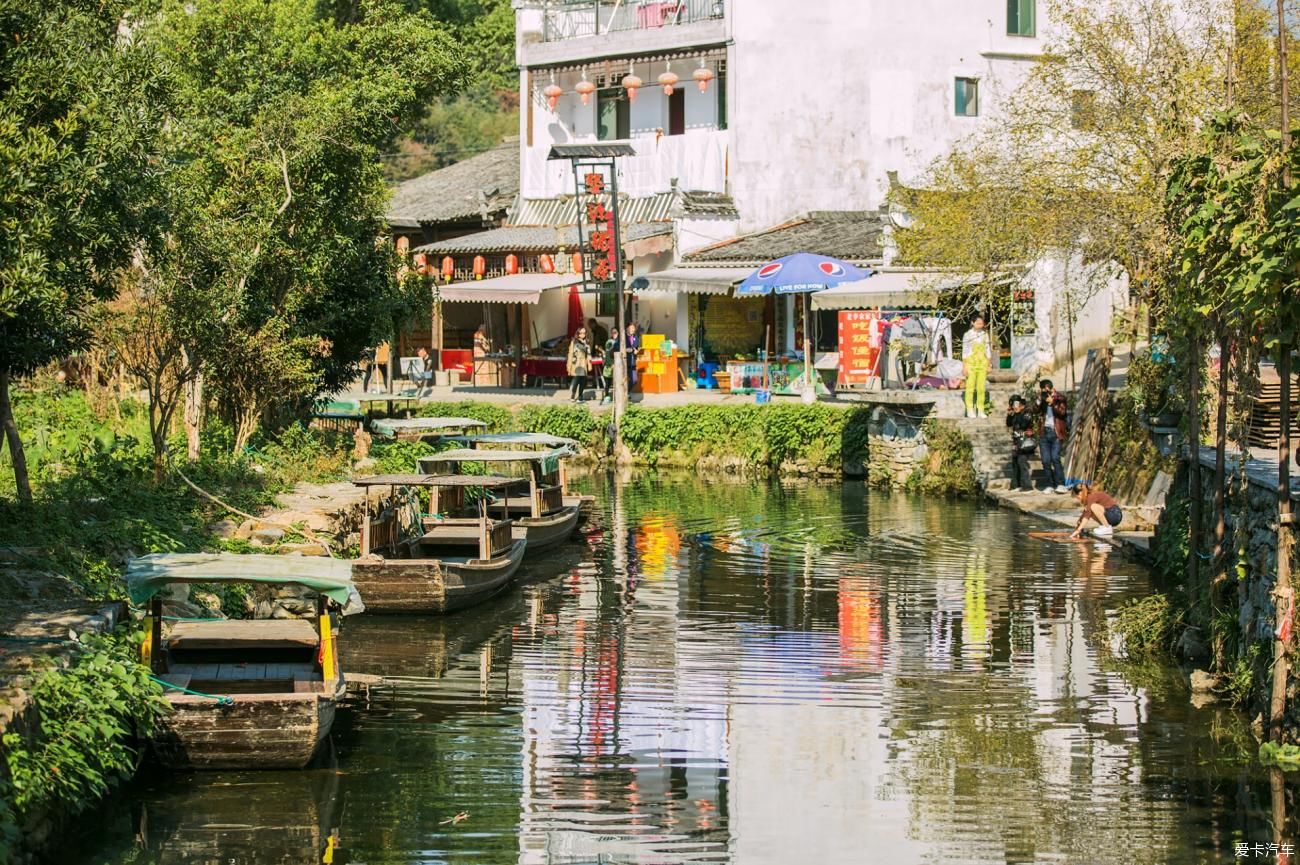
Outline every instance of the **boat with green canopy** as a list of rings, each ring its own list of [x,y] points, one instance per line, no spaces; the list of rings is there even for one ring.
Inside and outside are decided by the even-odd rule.
[[[340,665],[335,612],[343,616],[361,612],[365,608],[351,578],[351,563],[341,560],[273,555],[203,554],[153,554],[130,560],[125,578],[131,602],[148,608],[142,658],[164,687],[173,711],[160,721],[151,745],[160,762],[174,768],[301,768],[307,764],[332,727],[337,706],[347,691]],[[315,623],[301,618],[248,620],[216,619],[164,621],[161,592],[175,584],[257,584],[277,587],[298,586],[316,593]]]
[[[448,443],[459,444],[472,449],[504,449],[528,452],[539,450],[568,450],[566,457],[576,456],[579,444],[575,439],[534,432],[468,434],[447,439]],[[573,506],[578,508],[581,519],[586,520],[591,516],[595,501],[594,496],[571,493],[568,488],[567,469],[562,458],[557,476],[564,506]]]
[[[377,613],[441,614],[451,612],[485,600],[506,587],[523,559],[527,539],[513,537],[513,521],[509,518],[510,490],[524,483],[521,479],[492,475],[418,474],[382,474],[353,481],[367,490],[366,515],[362,525],[360,557],[353,564],[353,580],[365,594],[368,610]],[[506,515],[498,516],[488,512],[492,501],[506,504]],[[377,499],[371,491],[381,489]]]
[[[514,474],[501,471],[506,467],[517,467],[526,475],[520,478],[521,486],[526,483],[528,488],[527,496],[488,504],[489,513],[514,519],[514,538],[526,540],[530,553],[564,542],[573,536],[579,517],[579,506],[564,503],[559,474],[563,459],[573,455],[573,451],[567,448],[548,450],[497,450],[460,448],[444,451],[417,459],[418,471],[429,474],[456,473],[471,465],[491,466],[493,470],[503,474]]]

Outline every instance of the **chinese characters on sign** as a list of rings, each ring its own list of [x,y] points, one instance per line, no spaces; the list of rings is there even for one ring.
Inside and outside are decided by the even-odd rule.
[[[1011,311],[1012,333],[1018,336],[1028,336],[1036,333],[1035,309],[1035,293],[1034,288],[1018,287],[1013,291]]]
[[[590,172],[584,175],[582,188],[589,200],[585,203],[585,211],[590,232],[587,236],[587,248],[583,250],[582,260],[586,278],[596,282],[604,282],[611,279],[617,266],[617,248],[614,240],[615,230],[612,211],[601,198],[606,196],[605,177],[597,172]]]
[[[1236,858],[1274,858],[1281,862],[1286,862],[1294,855],[1295,849],[1294,843],[1260,843],[1236,842],[1234,846]]]
[[[879,377],[879,368],[882,345],[883,323],[874,311],[840,311],[838,323],[838,384],[844,386],[855,380],[861,384],[864,379]]]

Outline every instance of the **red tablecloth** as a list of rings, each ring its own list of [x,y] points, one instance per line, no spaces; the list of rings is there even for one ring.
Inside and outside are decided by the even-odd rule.
[[[471,349],[464,349],[460,350],[442,350],[441,355],[441,369],[445,370],[456,369],[461,369],[463,379],[468,380],[473,376],[473,353]]]
[[[567,362],[565,358],[532,357],[525,357],[520,360],[519,370],[520,374],[533,377],[564,378],[568,377],[567,368]],[[603,360],[595,357],[592,361],[593,367],[598,368],[603,365]]]

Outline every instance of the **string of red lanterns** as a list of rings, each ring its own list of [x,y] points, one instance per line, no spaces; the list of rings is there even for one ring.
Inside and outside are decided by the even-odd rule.
[[[630,63],[627,73],[619,80],[619,84],[625,91],[629,102],[634,102],[639,91],[645,84],[644,80],[635,73],[635,65]],[[693,70],[691,78],[696,84],[700,93],[706,93],[710,85],[716,78],[716,73],[707,65],[705,60],[701,58],[697,69]],[[574,85],[573,92],[580,96],[583,105],[589,105],[591,96],[597,91],[597,85],[588,79],[586,67],[582,67],[582,78]],[[657,82],[665,94],[671,96],[681,81],[680,77],[673,72],[670,60],[666,65],[666,70],[657,77]],[[558,101],[565,91],[555,80],[553,74],[551,81],[541,92],[551,110],[555,111],[558,107]]]

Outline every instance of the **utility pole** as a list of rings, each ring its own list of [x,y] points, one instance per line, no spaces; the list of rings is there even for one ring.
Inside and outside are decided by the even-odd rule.
[[[1292,529],[1294,517],[1290,499],[1291,423],[1291,357],[1293,342],[1289,339],[1284,341],[1279,340],[1277,365],[1280,378],[1280,413],[1281,427],[1278,443],[1278,489],[1277,581],[1274,592],[1276,629],[1274,649],[1274,673],[1270,706],[1270,737],[1274,742],[1281,739],[1286,707],[1291,621],[1294,614],[1294,593],[1291,583]],[[1288,193],[1293,182],[1289,166],[1291,141],[1290,130],[1287,46],[1287,25],[1283,0],[1276,0],[1278,32],[1278,57],[1281,129],[1280,144],[1283,157],[1282,186]],[[1279,298],[1278,316],[1287,315]]]

